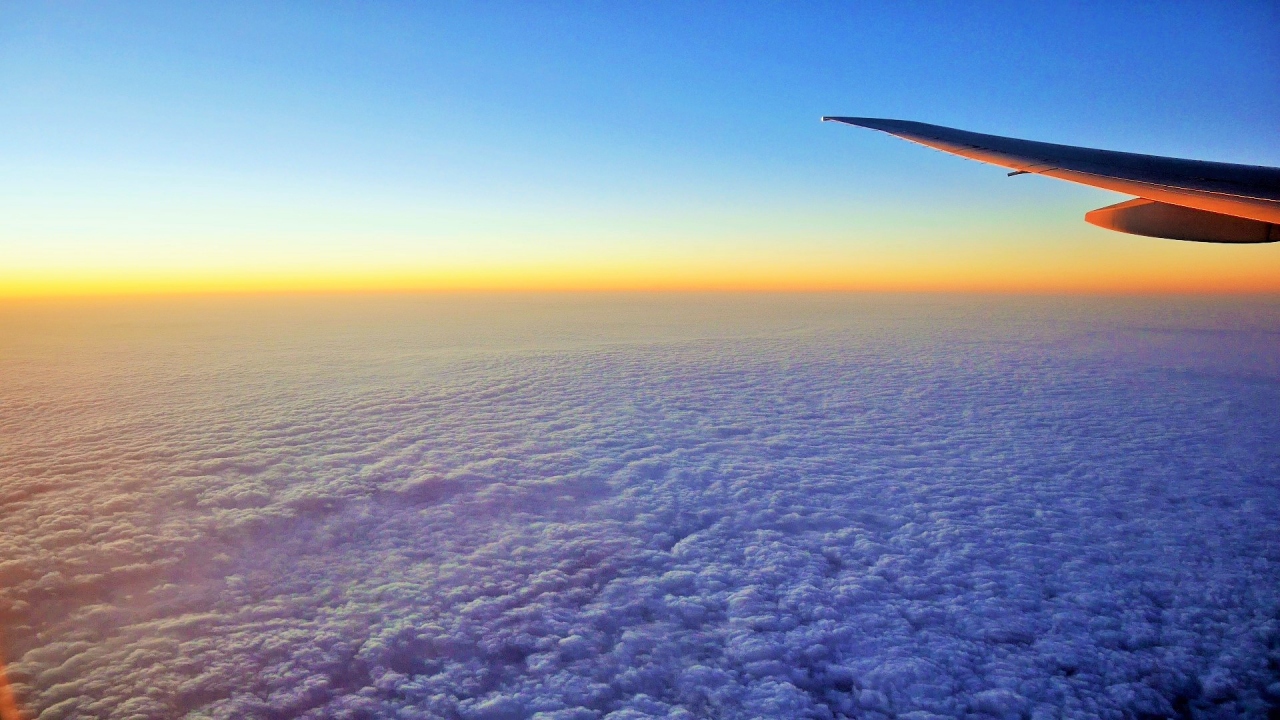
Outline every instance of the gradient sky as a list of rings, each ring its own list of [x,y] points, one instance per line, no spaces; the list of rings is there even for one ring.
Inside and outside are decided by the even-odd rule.
[[[1037,177],[1017,176],[870,132],[817,121],[824,114],[895,117],[1033,139],[1147,153],[1280,166],[1280,11],[1272,2],[1134,3],[623,3],[30,3],[0,4],[0,295],[193,290],[476,288],[767,288],[1280,291],[1280,246],[1222,247],[1121,235],[1088,226],[1081,215],[1124,196]]]

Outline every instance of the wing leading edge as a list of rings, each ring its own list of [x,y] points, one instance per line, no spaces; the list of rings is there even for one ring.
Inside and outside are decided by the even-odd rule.
[[[888,119],[826,116],[821,119],[873,129],[949,153],[1011,169],[1016,173],[1033,173],[1137,196],[1132,200],[1092,211],[1085,216],[1088,222],[1114,231],[1183,240],[1228,243],[1280,242],[1280,168],[1181,159],[1069,146],[983,134],[923,123]]]

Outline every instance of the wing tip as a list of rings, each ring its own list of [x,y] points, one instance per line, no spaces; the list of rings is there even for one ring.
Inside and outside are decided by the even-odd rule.
[[[836,122],[890,133],[892,134],[911,124],[907,121],[884,118],[837,116],[822,116],[822,122]]]

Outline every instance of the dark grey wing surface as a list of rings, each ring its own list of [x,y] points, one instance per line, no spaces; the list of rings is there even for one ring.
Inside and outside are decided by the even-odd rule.
[[[1140,211],[1131,201],[1090,213],[1089,221],[1121,232],[1215,242],[1268,242],[1280,239],[1280,168],[1191,160],[1069,146],[990,135],[923,123],[888,119],[851,117],[824,117],[823,121],[832,121],[882,131],[938,150],[1027,173],[1034,173],[1133,195],[1149,201],[1186,208],[1193,212],[1153,212],[1149,206]],[[1231,217],[1236,222],[1219,222],[1214,215]]]

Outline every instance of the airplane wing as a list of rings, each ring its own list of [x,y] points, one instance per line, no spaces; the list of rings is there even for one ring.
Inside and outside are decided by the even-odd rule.
[[[1191,160],[1085,148],[995,136],[911,121],[853,117],[822,117],[823,121],[831,121],[878,130],[931,148],[1014,170],[1009,175],[1033,173],[1137,196],[1132,200],[1092,211],[1084,216],[1088,222],[1111,230],[1147,236],[1207,242],[1256,243],[1280,241],[1280,168]]]

